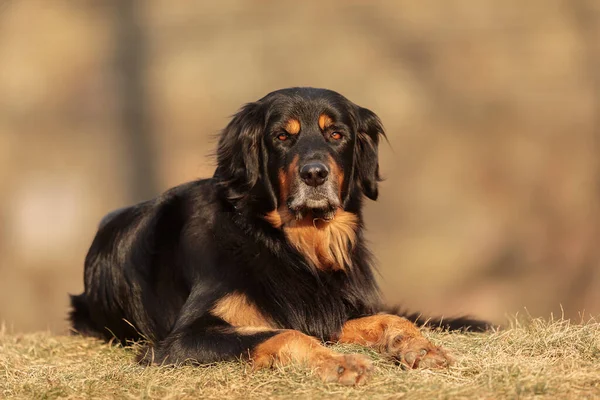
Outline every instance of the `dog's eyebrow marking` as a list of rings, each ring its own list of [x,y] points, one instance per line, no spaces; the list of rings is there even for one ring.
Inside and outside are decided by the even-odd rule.
[[[299,120],[294,118],[292,118],[288,120],[286,124],[285,129],[289,134],[294,135],[298,134],[300,131],[301,126]]]
[[[325,114],[321,114],[318,120],[318,123],[321,130],[324,130],[332,125],[333,125],[333,120],[329,116]]]

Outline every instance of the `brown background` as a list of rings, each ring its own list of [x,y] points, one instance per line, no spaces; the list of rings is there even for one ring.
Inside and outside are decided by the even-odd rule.
[[[507,313],[522,312],[546,316],[563,308],[569,317],[577,317],[579,311],[599,315],[600,305],[600,2],[596,1],[349,1],[290,2],[274,1],[122,1],[0,0],[0,320],[16,331],[66,331],[67,294],[82,290],[82,262],[99,220],[109,210],[153,196],[183,181],[211,175],[214,165],[206,156],[214,146],[213,136],[240,105],[281,87],[310,86],[331,88],[379,114],[387,128],[390,144],[381,147],[381,168],[384,175],[380,201],[367,205],[368,236],[380,263],[380,282],[387,298],[413,310],[446,315],[467,312],[502,323]]]

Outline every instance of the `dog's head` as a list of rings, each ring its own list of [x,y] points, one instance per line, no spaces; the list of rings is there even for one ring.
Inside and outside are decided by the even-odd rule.
[[[377,185],[379,178],[377,149],[380,135],[385,135],[379,117],[369,110],[358,106],[339,94],[330,90],[307,88],[291,88],[273,92],[256,102],[245,105],[235,116],[222,133],[217,152],[218,165],[215,177],[226,190],[229,199],[250,199],[255,203],[262,203],[266,210],[278,209],[298,219],[308,218],[330,220],[335,216],[337,210],[345,208],[351,196],[363,194],[374,201],[378,194]]]

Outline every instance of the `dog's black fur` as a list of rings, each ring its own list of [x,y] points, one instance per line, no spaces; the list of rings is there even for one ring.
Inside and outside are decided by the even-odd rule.
[[[325,341],[335,340],[345,322],[351,319],[374,314],[384,310],[373,274],[371,258],[363,237],[362,203],[364,197],[375,200],[378,194],[378,142],[384,131],[379,119],[372,111],[359,107],[334,91],[309,88],[291,88],[277,91],[243,107],[222,132],[217,152],[217,166],[214,177],[181,185],[152,200],[111,213],[103,219],[85,261],[85,292],[72,298],[71,322],[75,332],[123,342],[145,338],[152,344],[154,361],[175,362],[192,359],[202,363],[230,359],[246,354],[281,329],[295,329]],[[355,240],[343,244],[350,258],[340,263],[338,259],[320,264],[306,257],[279,226],[264,216],[280,209],[297,221],[309,218],[315,224],[334,223],[338,209],[356,217]],[[272,330],[244,334],[211,312],[217,302],[232,293],[242,294],[270,321]],[[316,187],[304,183],[297,170],[311,161],[319,163],[331,173],[325,183]],[[427,321],[431,325],[451,329],[486,330],[487,323],[464,318],[442,321]],[[290,118],[299,123],[300,132],[285,131]],[[327,126],[318,121],[322,114],[327,115]]]

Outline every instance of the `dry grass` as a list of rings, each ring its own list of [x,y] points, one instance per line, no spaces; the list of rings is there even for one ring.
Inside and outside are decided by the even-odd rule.
[[[436,371],[421,370],[405,371],[389,363],[370,351],[352,346],[336,346],[340,351],[369,353],[375,359],[376,371],[367,385],[357,388],[349,388],[321,383],[308,371],[296,366],[270,371],[253,372],[245,362],[230,362],[202,367],[160,367],[142,368],[134,363],[133,357],[136,347],[109,346],[98,341],[79,337],[56,336],[46,333],[18,335],[0,331],[0,397],[17,398],[189,398],[216,399],[243,398],[247,399],[286,398],[431,398],[600,398],[600,324],[594,321],[578,324],[563,320],[549,321],[531,319],[524,323],[514,322],[509,329],[485,334],[453,334],[434,332],[427,333],[434,342],[444,344],[457,357],[457,364],[448,370]]]

